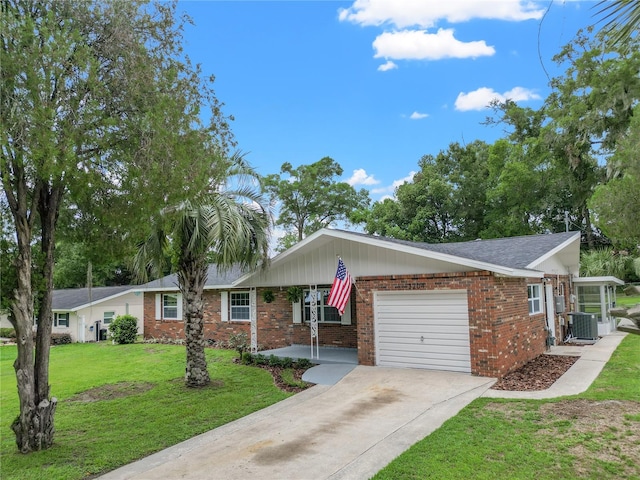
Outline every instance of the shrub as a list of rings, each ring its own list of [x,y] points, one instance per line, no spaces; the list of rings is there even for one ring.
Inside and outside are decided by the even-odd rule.
[[[305,358],[300,358],[295,362],[294,367],[294,368],[303,369],[308,369],[312,367],[314,365],[309,359]]]
[[[248,343],[248,336],[244,331],[239,333],[230,335],[229,337],[228,344],[229,348],[235,349],[239,354],[240,359],[242,359],[243,353],[247,351],[249,346]]]
[[[51,345],[57,345],[70,344],[73,342],[69,333],[52,333],[51,338]]]
[[[15,330],[12,328],[0,328],[0,337],[7,338],[16,338]]]
[[[136,317],[127,314],[118,316],[113,320],[109,326],[109,331],[112,338],[117,344],[134,344],[137,336],[137,325],[138,321]]]

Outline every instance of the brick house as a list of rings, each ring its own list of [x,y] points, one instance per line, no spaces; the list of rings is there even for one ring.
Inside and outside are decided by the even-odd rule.
[[[580,233],[572,232],[445,244],[431,244],[404,241],[324,228],[274,258],[266,271],[243,274],[238,271],[219,272],[211,266],[205,293],[205,336],[212,341],[226,341],[231,333],[246,332],[260,349],[310,343],[310,300],[315,290],[319,327],[318,337],[320,346],[357,348],[359,364],[460,371],[482,376],[500,377],[544,352],[551,337],[563,338],[564,312],[573,300],[572,279],[578,276]],[[144,285],[144,337],[183,338],[182,305],[176,279],[174,275]],[[344,316],[339,316],[335,308],[325,305],[336,271],[338,257],[342,258],[355,283]],[[298,287],[302,295],[292,303],[291,287]]]

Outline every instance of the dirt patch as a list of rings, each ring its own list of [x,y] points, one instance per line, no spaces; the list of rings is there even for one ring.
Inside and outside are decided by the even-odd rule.
[[[576,356],[548,355],[542,354],[518,369],[508,374],[490,388],[497,390],[522,391],[531,391],[544,390],[548,388],[559,378],[580,358]]]
[[[640,456],[640,402],[611,400],[597,401],[579,399],[542,403],[537,410],[538,415],[536,422],[538,428],[535,434],[540,439],[535,443],[542,448],[548,444],[561,447],[553,454],[568,455],[572,460],[572,466],[578,478],[640,478],[640,464],[637,460]],[[490,403],[485,406],[488,410],[500,412],[509,421],[522,421],[535,407],[525,408],[521,401],[507,403]]]
[[[121,398],[146,392],[152,389],[156,385],[149,382],[120,382],[118,383],[104,385],[87,390],[71,397],[68,401],[77,402],[93,402]]]

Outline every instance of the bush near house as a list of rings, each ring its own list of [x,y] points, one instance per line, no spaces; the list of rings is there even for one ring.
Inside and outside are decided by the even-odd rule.
[[[112,338],[117,344],[134,344],[137,336],[137,329],[138,319],[131,315],[125,314],[127,315],[121,315],[116,317],[109,326],[109,331]]]
[[[7,338],[16,338],[15,330],[12,328],[0,328],[0,337]]]
[[[72,343],[72,339],[69,333],[52,333],[51,338],[51,345],[59,345],[70,344]]]

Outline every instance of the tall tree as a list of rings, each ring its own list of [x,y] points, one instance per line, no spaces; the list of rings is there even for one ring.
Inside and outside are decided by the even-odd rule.
[[[125,223],[135,231],[141,211],[166,201],[175,203],[184,196],[184,186],[206,181],[200,164],[177,152],[184,147],[181,138],[201,122],[199,114],[202,103],[211,106],[211,125],[205,130],[224,146],[229,138],[228,124],[208,83],[201,80],[201,71],[181,58],[181,25],[175,23],[175,4],[146,5],[141,2],[61,2],[50,0],[4,0],[0,5],[2,28],[0,34],[0,116],[3,127],[0,131],[0,172],[5,200],[9,208],[16,237],[15,269],[17,277],[11,308],[19,348],[15,365],[21,411],[12,425],[19,450],[24,453],[49,447],[53,443],[56,399],[51,397],[48,372],[51,328],[51,293],[53,286],[54,252],[61,205],[68,205],[121,228]],[[37,331],[34,356],[32,325],[37,310]],[[43,261],[34,262],[34,245],[39,251]]]
[[[631,125],[625,137],[621,140],[615,153],[609,160],[610,169],[612,178],[606,183],[598,186],[589,204],[595,213],[596,223],[603,231],[616,245],[639,253],[640,237],[640,106],[636,106]]]
[[[488,177],[487,161],[490,147],[482,141],[476,141],[463,147],[457,143],[452,143],[446,151],[441,151],[437,156],[425,155],[419,161],[420,169],[411,182],[406,182],[395,190],[396,198],[375,202],[371,209],[367,211],[362,210],[353,218],[365,224],[365,230],[369,233],[409,240],[439,243],[478,238],[484,227],[486,184]]]
[[[210,382],[206,364],[203,314],[204,308],[203,291],[207,278],[208,265],[212,260],[220,269],[239,268],[254,268],[261,263],[265,266],[268,258],[269,213],[258,183],[259,178],[238,153],[228,158],[215,153],[211,159],[211,184],[207,190],[175,206],[166,207],[150,221],[154,228],[149,238],[140,247],[135,260],[135,269],[143,280],[149,271],[160,274],[168,257],[174,257],[180,291],[182,295],[187,360],[185,378],[186,385],[190,387],[202,387]],[[224,188],[228,183],[235,184],[238,188]],[[254,183],[246,183],[247,179]]]
[[[574,205],[580,207],[582,214],[582,226],[588,244],[592,249],[596,244],[594,225],[588,202],[597,186],[606,181],[603,159],[608,159],[616,149],[618,144],[627,135],[635,106],[640,98],[640,39],[631,40],[623,46],[609,43],[605,34],[592,35],[593,28],[578,32],[573,41],[564,47],[554,59],[560,66],[567,66],[564,74],[551,80],[552,92],[545,102],[545,112],[549,119],[542,132],[544,142],[553,153],[559,168],[565,168],[567,181],[570,185]]]
[[[320,229],[348,219],[353,211],[367,206],[369,202],[368,192],[363,189],[357,191],[350,185],[337,179],[343,172],[342,167],[329,156],[309,165],[301,165],[295,169],[288,161],[281,166],[280,174],[270,174],[265,179],[265,185],[273,200],[280,201],[280,210],[276,225],[282,225],[288,234],[280,244],[284,249],[301,240],[306,236]]]

